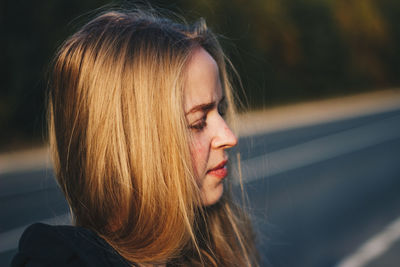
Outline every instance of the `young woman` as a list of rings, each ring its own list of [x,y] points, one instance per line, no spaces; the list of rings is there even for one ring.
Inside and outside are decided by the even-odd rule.
[[[26,230],[20,241],[19,251],[13,261],[13,266],[154,266],[258,266],[250,222],[244,211],[231,200],[227,170],[228,158],[226,150],[236,145],[237,139],[227,124],[235,113],[225,57],[215,36],[202,20],[192,25],[180,24],[144,11],[108,11],[96,17],[68,39],[59,50],[55,58],[49,86],[48,107],[49,138],[53,154],[56,177],[69,203],[75,226],[50,226],[37,223]]]

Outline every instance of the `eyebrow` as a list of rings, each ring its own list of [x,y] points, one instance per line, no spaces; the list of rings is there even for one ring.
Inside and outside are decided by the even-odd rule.
[[[216,103],[214,100],[213,102],[201,104],[197,105],[193,107],[187,112],[186,111],[185,115],[199,111],[207,112],[211,110],[216,107]],[[219,102],[220,103],[224,102],[225,100],[225,96],[223,96]]]

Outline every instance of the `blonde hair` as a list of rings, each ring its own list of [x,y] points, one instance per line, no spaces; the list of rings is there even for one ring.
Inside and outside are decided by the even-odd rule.
[[[231,87],[225,65],[226,59],[215,36],[207,27],[203,19],[194,25],[178,24],[149,12],[137,11],[108,11],[91,20],[63,44],[56,55],[49,84],[48,109],[49,141],[52,149],[56,176],[69,204],[76,225],[89,228],[101,236],[122,256],[131,263],[150,264],[168,263],[173,265],[210,266],[255,266],[257,261],[250,222],[244,211],[231,201],[230,193],[226,192],[220,201],[211,207],[202,207],[199,190],[194,178],[193,167],[190,160],[188,127],[183,110],[183,89],[186,66],[194,49],[202,46],[217,62],[225,95],[229,104],[228,117],[233,117],[234,109]]]

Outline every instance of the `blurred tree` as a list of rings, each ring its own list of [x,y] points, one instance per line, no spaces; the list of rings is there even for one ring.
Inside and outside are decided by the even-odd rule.
[[[1,10],[3,50],[2,57],[2,75],[0,89],[0,129],[6,129],[0,132],[0,149],[11,149],[40,141],[44,128],[44,93],[46,85],[45,76],[49,62],[57,47],[66,36],[71,33],[70,21],[83,13],[107,3],[107,1],[79,1],[75,0],[65,1],[33,1],[10,0],[2,2]]]
[[[343,39],[346,43],[350,51],[350,58],[349,71],[355,70],[360,75],[371,78],[371,82],[374,82],[379,85],[383,85],[387,83],[387,72],[385,64],[381,55],[383,51],[391,48],[392,46],[388,30],[388,26],[373,0],[365,0],[361,1],[355,0],[331,0],[332,10]]]
[[[382,88],[388,86],[398,86],[400,82],[398,71],[400,64],[400,54],[395,50],[400,44],[400,1],[396,0],[240,0],[174,0],[148,0],[155,5],[182,14],[191,21],[201,16],[205,18],[212,29],[220,35],[224,48],[241,75],[250,107],[257,108],[285,103]],[[38,2],[15,0],[3,0],[0,7],[0,33],[2,37],[0,58],[2,65],[0,80],[0,148],[4,150],[16,144],[38,142],[42,139],[44,124],[44,95],[46,84],[44,73],[58,45],[80,25],[88,19],[87,12],[109,3],[105,0],[43,0]],[[138,2],[125,0],[115,2],[129,7]],[[238,89],[240,99],[245,99],[245,94]]]
[[[297,26],[293,21],[288,13],[288,6],[283,0],[255,1],[250,2],[243,0],[234,1],[237,9],[240,10],[244,17],[248,18],[252,18],[252,35],[254,36],[256,47],[266,54],[274,53],[279,58],[287,65],[292,66],[299,62],[301,52],[299,46],[299,32]]]

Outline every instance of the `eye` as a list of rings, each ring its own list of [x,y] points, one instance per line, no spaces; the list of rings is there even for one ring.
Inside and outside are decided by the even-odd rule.
[[[222,99],[218,105],[218,112],[223,118],[226,114],[227,108],[228,107],[226,102],[225,99]]]
[[[202,117],[200,121],[196,122],[188,127],[191,129],[193,129],[199,131],[203,130],[207,125],[206,121],[207,119],[207,113],[205,113],[203,117]]]

